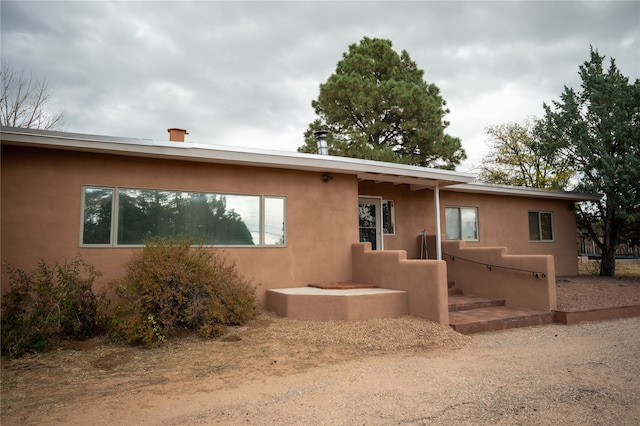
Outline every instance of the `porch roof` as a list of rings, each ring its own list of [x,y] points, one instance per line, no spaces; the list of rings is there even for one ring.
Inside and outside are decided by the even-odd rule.
[[[445,170],[358,159],[283,151],[279,151],[196,143],[161,141],[146,139],[129,138],[16,128],[2,126],[0,134],[0,140],[2,144],[98,153],[199,162],[310,171],[312,172],[354,175],[360,180],[412,185],[412,189],[424,189],[473,182],[476,176],[472,174]]]

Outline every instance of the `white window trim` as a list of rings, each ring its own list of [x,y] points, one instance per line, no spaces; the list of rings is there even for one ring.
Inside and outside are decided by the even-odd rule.
[[[478,207],[472,206],[467,206],[445,205],[445,239],[448,241],[461,241],[480,242],[480,229],[479,218]],[[463,236],[462,229],[462,225],[461,210],[464,209],[471,209],[475,210],[475,216],[477,239],[465,239],[461,237]],[[461,240],[451,240],[447,238],[446,231],[446,209],[453,208],[458,209],[458,221],[460,228],[459,228]]]

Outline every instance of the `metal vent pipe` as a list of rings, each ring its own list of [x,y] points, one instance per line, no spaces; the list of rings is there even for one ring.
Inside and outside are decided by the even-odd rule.
[[[324,130],[321,130],[314,132],[314,134],[316,138],[317,146],[319,155],[330,155],[328,154],[328,150],[327,139],[328,131]]]

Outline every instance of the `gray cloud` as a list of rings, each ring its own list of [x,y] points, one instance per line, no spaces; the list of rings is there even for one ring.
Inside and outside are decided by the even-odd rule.
[[[291,150],[302,144],[302,134],[314,117],[310,104],[350,44],[358,42],[363,36],[389,38],[397,51],[406,50],[424,72],[426,81],[439,85],[451,111],[449,134],[460,137],[471,158],[459,170],[466,170],[479,162],[484,146],[484,127],[542,114],[542,102],[558,98],[564,85],[579,86],[578,66],[588,59],[589,44],[616,61],[623,73],[633,79],[640,78],[640,2],[187,2],[1,2],[2,61],[27,68],[48,79],[55,101],[67,107],[67,131],[150,138],[167,139],[166,127],[187,127],[190,141]]]

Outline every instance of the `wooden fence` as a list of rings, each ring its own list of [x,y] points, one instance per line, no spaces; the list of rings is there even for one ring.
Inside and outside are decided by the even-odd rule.
[[[602,251],[589,235],[577,235],[577,244],[579,253],[587,255],[601,255]],[[618,246],[616,253],[617,256],[626,257],[640,257],[640,246],[632,244],[632,241],[626,241]]]

